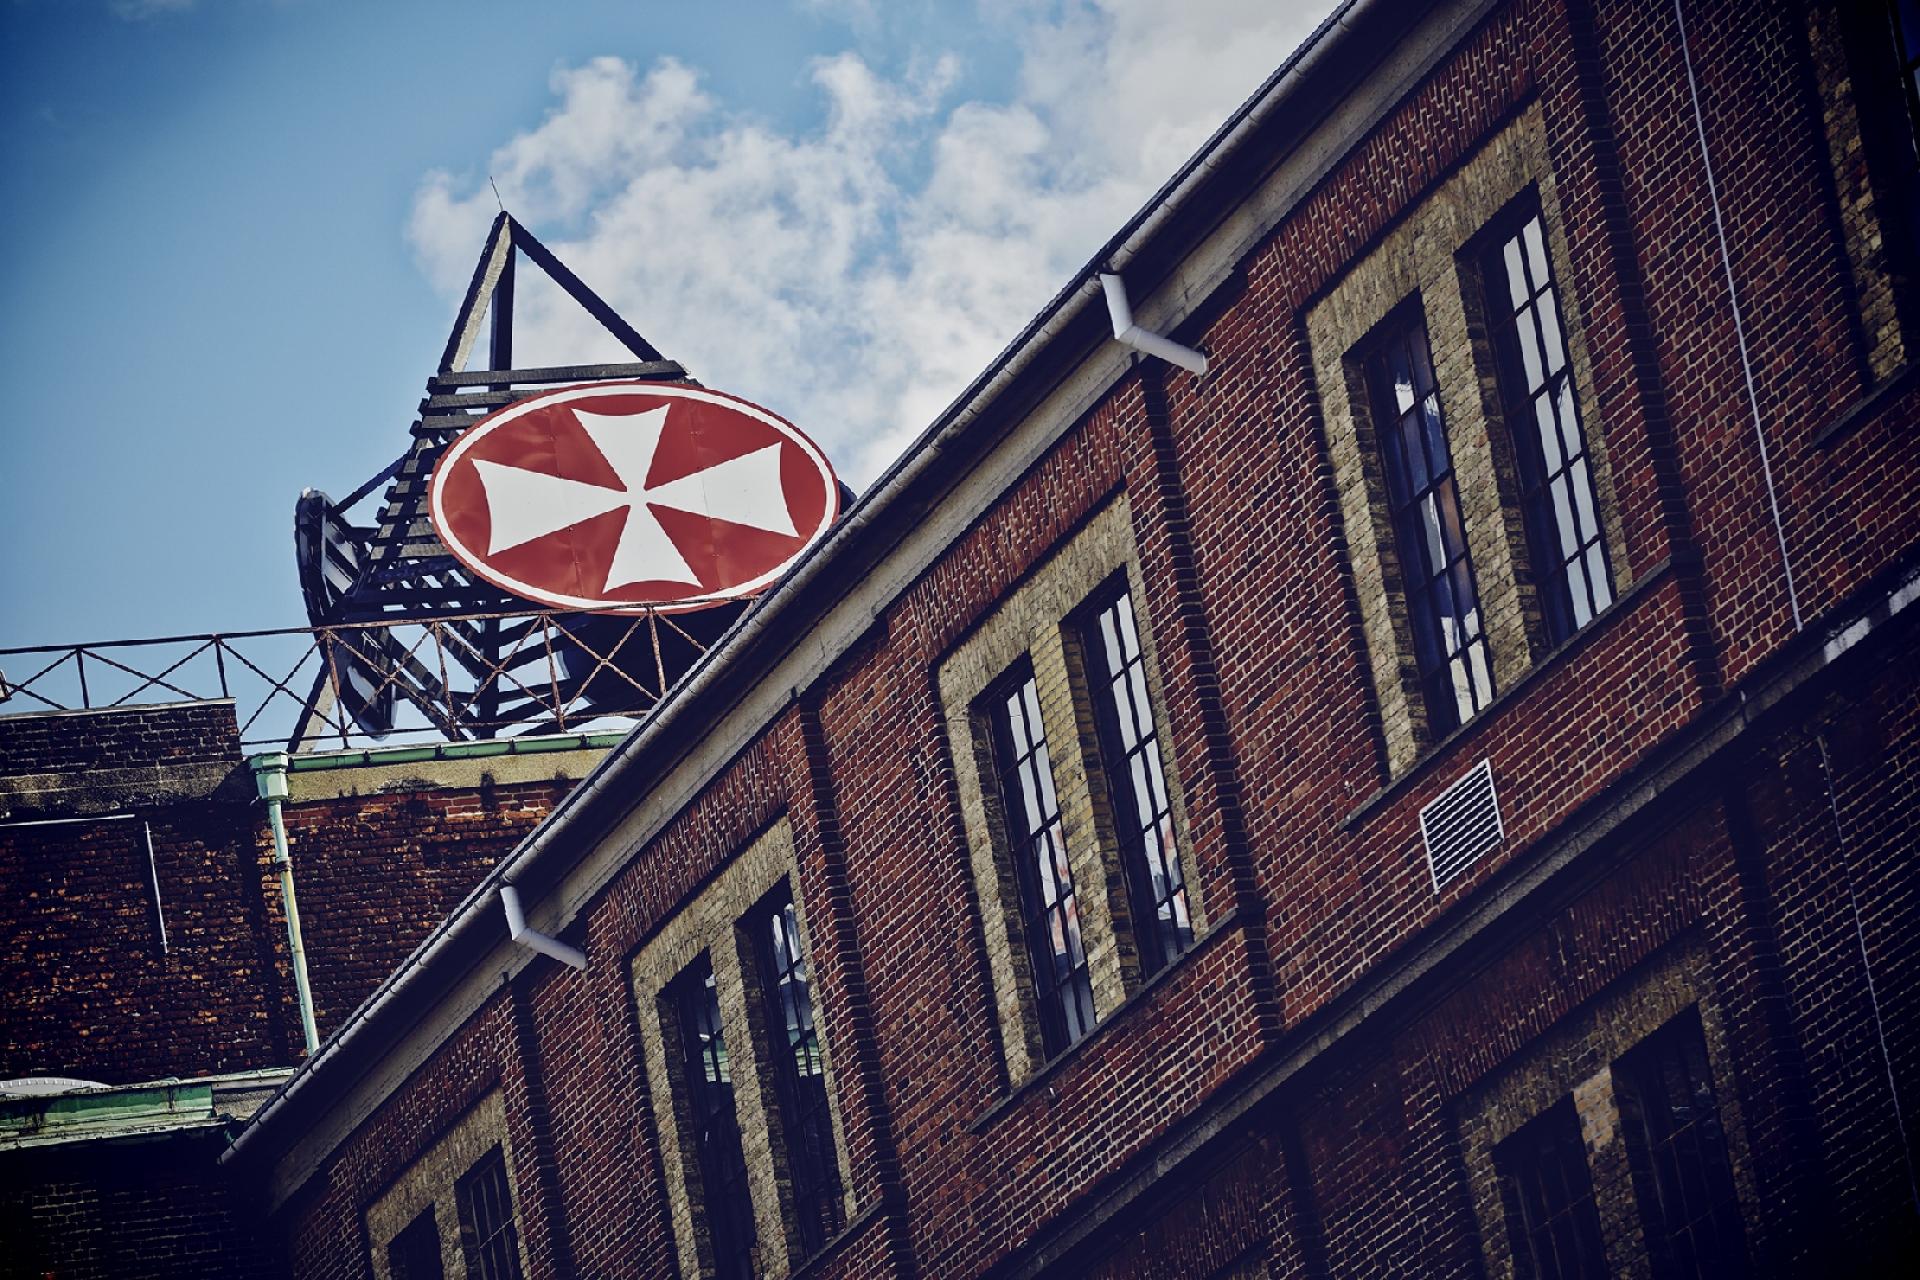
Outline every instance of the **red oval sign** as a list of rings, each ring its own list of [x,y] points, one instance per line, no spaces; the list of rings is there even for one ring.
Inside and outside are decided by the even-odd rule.
[[[555,390],[523,400],[479,420],[450,446],[435,469],[430,488],[430,519],[449,551],[478,576],[514,594],[550,607],[597,612],[685,611],[753,595],[778,579],[804,549],[820,537],[839,514],[839,483],[821,451],[788,422],[751,403],[701,388],[651,383],[606,383]]]

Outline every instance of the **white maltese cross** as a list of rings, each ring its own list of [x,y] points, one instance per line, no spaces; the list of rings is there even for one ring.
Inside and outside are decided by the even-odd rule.
[[[491,532],[486,554],[490,556],[613,510],[626,508],[626,519],[602,589],[608,592],[633,582],[658,581],[700,585],[700,581],[650,508],[660,507],[789,536],[797,536],[780,481],[780,445],[776,443],[652,487],[646,486],[669,409],[664,406],[637,415],[617,416],[571,411],[618,479],[618,487],[611,488],[484,460],[474,460],[490,512]]]

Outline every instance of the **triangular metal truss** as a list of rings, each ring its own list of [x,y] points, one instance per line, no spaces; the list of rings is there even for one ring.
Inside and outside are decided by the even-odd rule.
[[[746,606],[736,603],[688,614],[624,617],[542,611],[471,574],[450,555],[433,530],[427,504],[429,480],[442,453],[465,430],[494,410],[554,387],[625,379],[691,384],[681,364],[667,359],[504,210],[494,221],[435,374],[428,378],[406,453],[339,503],[309,488],[296,505],[296,551],[307,610],[327,658],[294,738],[296,746],[324,723],[350,718],[363,733],[380,736],[392,728],[400,705],[405,702],[450,739],[544,731],[601,715],[643,714]],[[521,369],[513,367],[514,296],[517,266],[524,259],[581,306],[634,357],[633,362]],[[490,343],[486,370],[464,369],[484,328]],[[422,632],[431,632],[433,662],[422,661]],[[377,508],[368,501],[384,486]]]

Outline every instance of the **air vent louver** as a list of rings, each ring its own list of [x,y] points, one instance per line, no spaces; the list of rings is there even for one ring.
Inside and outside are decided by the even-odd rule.
[[[1505,838],[1489,761],[1482,761],[1420,810],[1419,819],[1436,892],[1440,892],[1472,866],[1478,858]]]

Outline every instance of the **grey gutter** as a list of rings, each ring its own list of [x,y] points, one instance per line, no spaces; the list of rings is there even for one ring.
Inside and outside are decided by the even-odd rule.
[[[591,809],[607,800],[624,809],[634,793],[615,786],[657,748],[675,749],[674,730],[681,715],[732,675],[737,656],[764,642],[785,646],[801,629],[775,630],[788,614],[820,603],[808,594],[842,560],[851,560],[865,532],[924,481],[954,474],[954,468],[938,466],[975,423],[1075,320],[1098,302],[1103,336],[1106,332],[1100,273],[1126,268],[1243,143],[1306,90],[1306,81],[1356,38],[1351,33],[1362,19],[1393,8],[1409,8],[1398,0],[1344,0],[1316,30],[1100,250],[1028,325],[879,478],[823,540],[807,550],[789,573],[734,624],[619,747],[604,757],[507,859],[502,860],[258,1112],[220,1162],[236,1161],[258,1149],[272,1120],[336,1069],[331,1068],[395,1003],[416,993],[427,967],[450,963],[455,948],[473,938],[481,951],[500,941],[498,916],[491,906],[501,884],[538,884],[530,874],[564,840],[597,838],[611,823],[581,834]],[[1145,298],[1150,290],[1135,285],[1134,294]]]

